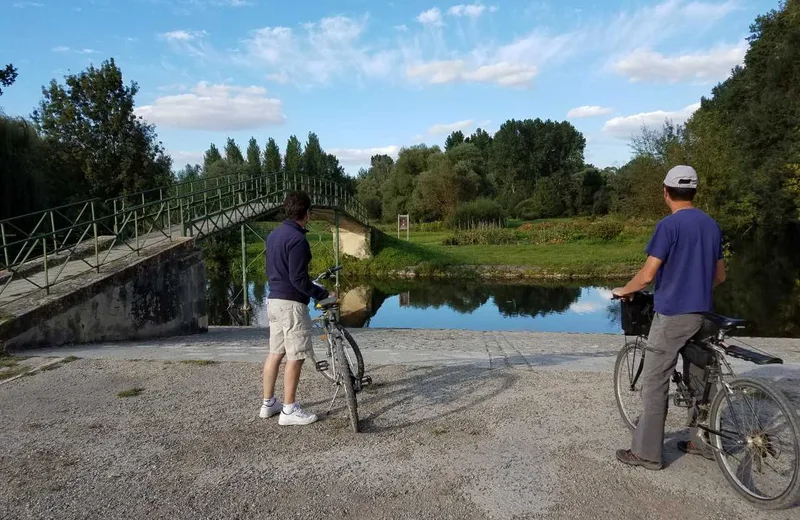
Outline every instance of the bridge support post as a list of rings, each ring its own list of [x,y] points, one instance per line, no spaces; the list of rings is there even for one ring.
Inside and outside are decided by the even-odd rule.
[[[243,310],[248,326],[249,324],[249,313],[250,309],[249,304],[249,298],[247,280],[247,258],[246,251],[247,249],[245,224],[241,224],[241,242],[242,264],[242,283],[243,305]]]
[[[339,229],[340,231],[339,222],[339,212],[335,210],[334,213],[334,254],[336,267],[340,265],[340,244]],[[335,286],[338,293],[340,285],[339,280],[339,274],[338,270],[335,274],[336,277],[335,282]]]

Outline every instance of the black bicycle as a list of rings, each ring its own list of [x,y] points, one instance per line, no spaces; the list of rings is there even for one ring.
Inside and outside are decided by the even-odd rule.
[[[316,362],[316,369],[335,385],[336,390],[325,415],[329,414],[340,390],[344,388],[350,417],[351,427],[354,432],[359,433],[359,421],[356,394],[365,386],[371,384],[371,377],[364,377],[364,364],[362,355],[353,337],[340,323],[340,309],[338,297],[330,297],[316,303],[315,307],[322,311],[322,315],[313,321],[323,330],[322,338],[326,343],[326,359]],[[320,281],[328,279],[343,268],[338,266],[321,273],[312,283],[322,287]]]
[[[743,497],[760,509],[784,509],[800,501],[800,422],[786,396],[778,389],[766,381],[736,376],[726,357],[732,357],[760,365],[783,364],[782,360],[736,340],[746,346],[729,344],[726,339],[732,331],[744,328],[745,321],[708,313],[704,315],[704,326],[686,345],[681,352],[684,362],[683,374],[676,369],[672,376],[670,394],[674,405],[690,409],[688,426],[698,428],[704,432],[703,438],[728,482]],[[652,293],[642,291],[622,300],[622,327],[626,337],[625,345],[618,354],[614,372],[615,398],[624,423],[632,431],[635,427],[642,410],[640,378],[648,350],[647,339],[654,314]]]

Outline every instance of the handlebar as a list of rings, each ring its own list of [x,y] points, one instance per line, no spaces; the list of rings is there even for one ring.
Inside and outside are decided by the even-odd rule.
[[[316,283],[316,282],[330,278],[334,274],[342,270],[344,266],[336,266],[329,269],[320,274],[317,278],[312,281]]]

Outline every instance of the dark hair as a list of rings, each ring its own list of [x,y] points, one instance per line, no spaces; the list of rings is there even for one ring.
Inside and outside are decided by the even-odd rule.
[[[670,198],[674,201],[693,201],[697,191],[696,188],[679,188],[667,186],[664,186]]]
[[[287,193],[284,203],[284,212],[287,219],[296,221],[303,219],[311,207],[311,199],[307,193],[299,191],[295,191]]]

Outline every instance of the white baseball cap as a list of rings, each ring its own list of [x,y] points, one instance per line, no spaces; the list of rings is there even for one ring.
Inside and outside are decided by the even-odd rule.
[[[679,188],[685,188],[696,189],[698,186],[698,177],[696,171],[691,166],[683,165],[678,165],[669,170],[664,180],[664,185],[668,187]]]

